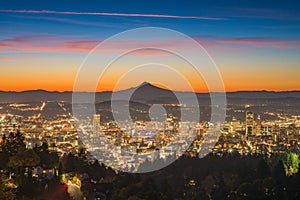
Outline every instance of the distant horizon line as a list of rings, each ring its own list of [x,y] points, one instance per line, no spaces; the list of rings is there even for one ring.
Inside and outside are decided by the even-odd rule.
[[[78,91],[66,90],[62,91],[56,90],[38,89],[20,90],[21,91],[11,90],[0,90],[0,92],[7,93],[15,93],[34,92],[41,91],[45,92],[54,93],[71,93],[75,92],[82,93],[109,93],[118,92],[130,89],[132,88],[127,88],[129,89],[125,89],[116,91],[108,90],[92,92],[94,91]],[[239,90],[225,91],[225,93],[229,93],[248,92],[267,92],[274,93],[293,92],[300,92],[300,89],[292,90],[271,90],[263,89],[261,90]],[[224,92],[218,91],[205,92],[197,91],[192,91],[174,90],[170,90],[168,91],[181,92],[193,92],[201,94],[218,93],[222,93]],[[161,88],[160,89],[168,90],[169,89]]]
[[[163,85],[156,83],[145,81],[138,85],[126,88],[127,89],[122,89],[115,91],[110,90],[96,91],[85,91],[63,90],[65,91],[52,90],[40,89],[42,88],[27,90],[18,91],[6,90],[1,90],[0,88],[0,92],[11,92],[18,93],[34,91],[43,91],[51,93],[69,93],[73,92],[86,93],[108,93],[119,92],[132,89],[136,89],[141,87],[148,86],[164,90],[172,91],[177,92],[190,92],[206,94],[211,93],[223,93],[223,91],[201,91],[193,91],[175,90],[171,90]],[[292,90],[271,90],[264,89],[260,90],[239,90],[225,91],[225,93],[245,92],[279,92],[277,93],[284,92],[300,92],[300,89]]]

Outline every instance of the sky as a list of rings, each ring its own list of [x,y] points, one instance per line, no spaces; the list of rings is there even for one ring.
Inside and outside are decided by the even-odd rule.
[[[300,90],[300,3],[296,1],[263,1],[259,0],[247,1],[186,1],[145,1],[141,0],[121,1],[46,1],[10,0],[0,6],[0,90],[7,91],[19,91],[41,89],[52,91],[72,91],[79,68],[89,52],[101,42],[114,35],[130,29],[148,27],[161,27],[178,31],[192,38],[205,48],[219,69],[226,91],[255,90],[283,91],[290,90]],[[170,61],[171,65],[185,75],[195,91],[208,92],[204,77],[200,77],[194,73],[192,67],[167,52],[143,50],[131,54],[115,63],[101,78],[97,90],[102,91],[112,90],[117,83],[136,61],[146,61],[151,63],[152,59],[158,62],[164,60]],[[165,80],[174,88],[178,90],[190,90],[178,83],[176,76],[172,76],[164,69],[160,70],[159,66],[149,67],[142,70],[138,70],[130,74],[123,83],[121,89],[135,86],[144,81],[155,81],[158,77]],[[139,35],[126,43],[144,42]],[[116,49],[106,49],[102,56],[113,54]],[[119,48],[119,43],[125,41],[116,41],[115,48]],[[174,45],[178,40],[165,45]],[[189,47],[183,46],[188,53]]]

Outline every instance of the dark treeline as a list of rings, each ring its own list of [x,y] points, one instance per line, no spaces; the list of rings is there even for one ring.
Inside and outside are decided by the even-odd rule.
[[[222,156],[209,155],[202,159],[187,157],[182,157],[174,163],[162,170],[147,174],[124,174],[114,183],[115,187],[112,199],[189,199],[270,199],[300,199],[300,174],[295,171],[292,175],[285,167],[292,168],[292,164],[288,158],[291,154],[275,155],[269,158],[262,158],[260,155],[242,156],[236,153]]]

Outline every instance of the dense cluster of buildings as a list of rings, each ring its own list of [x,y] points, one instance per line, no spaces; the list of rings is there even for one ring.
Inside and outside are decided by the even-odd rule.
[[[42,114],[45,106],[47,106],[47,102],[43,102],[39,105],[35,104],[7,104],[2,113],[0,110],[0,136],[8,136],[10,132],[15,132],[18,130],[24,135],[27,148],[32,148],[35,146],[41,146],[44,141],[48,144],[50,150],[56,152],[60,155],[66,152],[77,152],[80,145],[79,142],[79,138],[72,119],[69,113],[66,113],[55,115],[55,117],[46,117]],[[2,137],[0,137],[0,142],[1,144]]]
[[[279,119],[273,120],[262,120],[259,113],[255,119],[254,112],[250,111],[245,111],[245,121],[240,121],[233,118],[233,120],[224,124],[221,133],[220,139],[213,149],[213,153],[220,153],[237,151],[241,154],[265,154],[269,155],[273,153],[279,153],[287,151],[292,151],[300,153],[300,116],[289,115],[291,116],[277,114]]]
[[[209,138],[209,130],[219,125],[203,121],[198,123],[186,122],[181,122],[174,116],[168,115],[165,121],[161,122],[156,122],[136,121],[132,125],[125,121],[118,124],[114,121],[102,122],[100,114],[96,114],[89,119],[80,122],[76,129],[74,120],[62,102],[56,104],[66,112],[58,114],[51,118],[44,117],[42,112],[48,102],[43,102],[39,105],[21,104],[6,104],[6,110],[2,109],[0,113],[0,135],[7,135],[11,132],[19,130],[24,134],[27,148],[32,148],[36,145],[41,145],[42,142],[46,142],[51,150],[56,152],[60,155],[70,152],[76,153],[82,147],[86,148],[91,154],[90,159],[94,156],[100,161],[109,166],[120,169],[130,168],[136,171],[140,164],[147,161],[154,162],[157,158],[166,159],[169,157],[178,158],[187,149],[186,154],[194,157],[199,156],[202,152],[207,153],[204,148],[210,152],[221,156],[225,153],[237,152],[244,155],[251,154],[261,154],[268,155],[289,150],[300,153],[300,116],[277,114],[272,113],[277,116],[277,120],[263,120],[260,114],[256,114],[248,109],[243,110],[244,114],[244,120],[239,120],[234,117],[222,125],[221,131],[218,132],[218,138],[213,137]],[[16,109],[20,114],[15,114]]]

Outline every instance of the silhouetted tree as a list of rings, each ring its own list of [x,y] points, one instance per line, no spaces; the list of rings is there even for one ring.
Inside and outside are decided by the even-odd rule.
[[[6,180],[9,180],[3,176],[5,175],[1,175],[0,178],[0,199],[3,200],[15,200],[16,198],[15,194],[13,192],[10,188],[6,186],[7,182]]]

